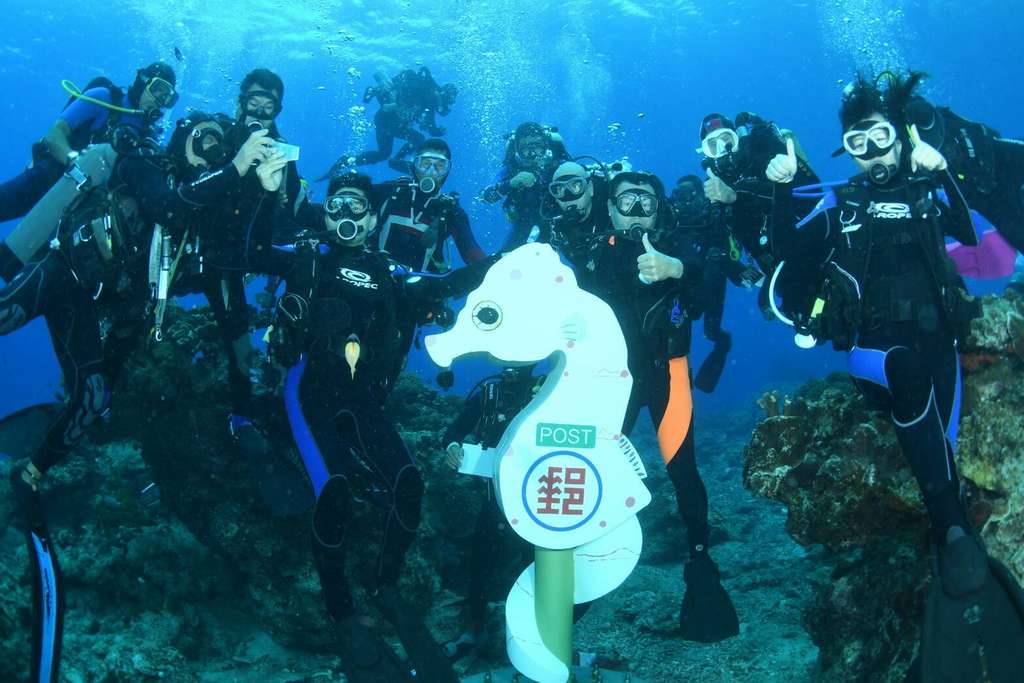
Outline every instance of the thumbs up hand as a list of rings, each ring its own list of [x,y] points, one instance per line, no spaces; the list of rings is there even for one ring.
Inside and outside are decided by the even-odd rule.
[[[707,168],[708,179],[704,184],[705,195],[712,203],[719,203],[730,204],[735,202],[737,198],[736,192],[721,179],[717,177],[713,171]]]
[[[766,177],[773,182],[783,184],[792,182],[796,174],[798,166],[794,142],[792,138],[786,138],[786,144],[787,150],[786,154],[777,154],[770,162],[766,170]]]
[[[911,167],[913,172],[917,172],[919,168],[929,172],[940,171],[946,170],[947,166],[947,162],[941,153],[931,145],[921,139],[917,129],[916,123],[911,128],[911,135],[913,143],[913,150],[911,156]]]
[[[681,278],[684,270],[682,262],[678,259],[662,253],[653,247],[646,232],[641,239],[646,253],[639,256],[637,260],[639,279],[646,284],[650,284],[671,278]]]

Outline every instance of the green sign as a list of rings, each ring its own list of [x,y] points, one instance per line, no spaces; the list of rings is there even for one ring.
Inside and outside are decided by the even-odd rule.
[[[582,449],[593,449],[596,445],[596,427],[592,426],[581,425],[546,423],[538,423],[536,434],[536,445],[547,447],[570,447]]]

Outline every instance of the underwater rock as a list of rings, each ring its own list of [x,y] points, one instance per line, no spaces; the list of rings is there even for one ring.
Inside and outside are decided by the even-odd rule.
[[[835,374],[800,388],[793,402],[802,408],[788,415],[775,396],[762,400],[768,416],[758,424],[745,451],[744,483],[754,493],[786,504],[788,532],[803,546],[820,544],[839,560],[829,583],[819,585],[802,618],[805,626],[820,650],[820,663],[832,680],[901,680],[916,651],[923,597],[930,580],[928,557],[928,524],[918,487],[898,447],[888,416],[870,409],[845,374]],[[1024,332],[1024,300],[1014,292],[983,298],[983,315],[972,323],[970,336],[963,345],[964,397],[957,460],[971,517],[991,554],[1005,563],[1020,577],[1024,577],[1024,458]]]
[[[94,430],[81,448],[47,477],[45,500],[66,583],[68,602],[62,676],[68,680],[200,680],[205,667],[279,671],[299,652],[310,652],[310,663],[291,679],[253,673],[252,680],[338,680],[334,631],[323,604],[310,550],[310,512],[287,518],[275,517],[264,507],[228,430],[229,396],[218,332],[209,309],[169,308],[164,341],[144,348],[129,361],[114,394],[110,421]],[[480,504],[490,504],[475,480],[458,476],[445,465],[438,437],[461,405],[461,398],[440,395],[411,375],[402,375],[388,403],[408,446],[422,464],[429,491],[418,538],[408,555],[400,586],[406,599],[425,611],[441,592],[441,582],[467,587],[470,573],[462,559]],[[28,566],[24,542],[15,530],[0,528],[4,556],[0,578],[0,680],[23,680],[27,673],[31,621]],[[372,585],[383,518],[377,509],[358,509],[348,561],[357,604],[370,608],[363,587]],[[255,397],[264,424],[281,453],[296,461],[279,398],[265,392]],[[6,461],[0,463],[0,520],[10,517]],[[270,651],[235,663],[235,654],[261,638],[274,644]],[[514,562],[507,575],[493,577],[503,592],[522,568]],[[152,482],[159,488],[159,498],[139,495]],[[509,533],[508,548],[522,552],[516,536]],[[276,376],[270,367],[260,367],[265,377]],[[446,624],[445,638],[455,635]]]

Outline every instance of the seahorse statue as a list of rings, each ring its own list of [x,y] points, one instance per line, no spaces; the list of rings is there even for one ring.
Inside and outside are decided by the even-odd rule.
[[[589,602],[615,589],[630,575],[639,558],[643,538],[636,514],[650,502],[650,494],[642,481],[647,474],[635,449],[620,431],[632,385],[624,338],[610,306],[578,287],[574,274],[547,244],[527,244],[506,255],[489,269],[480,287],[470,293],[451,330],[425,338],[427,353],[439,365],[448,368],[456,357],[483,352],[505,365],[529,364],[550,358],[553,366],[544,385],[531,402],[510,424],[493,453],[482,453],[487,476],[493,476],[499,504],[512,530],[539,548],[572,552],[573,603]],[[519,576],[506,601],[507,651],[515,669],[542,683],[561,683],[569,679],[565,661],[549,649],[542,638],[535,599],[545,580],[532,564]]]

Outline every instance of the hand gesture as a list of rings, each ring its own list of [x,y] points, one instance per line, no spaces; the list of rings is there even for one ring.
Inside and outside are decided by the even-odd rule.
[[[716,176],[712,169],[707,169],[708,179],[704,184],[705,196],[713,203],[719,203],[730,204],[735,202],[737,198],[736,192],[722,180]]]
[[[920,168],[927,172],[944,171],[947,167],[947,162],[941,153],[932,146],[920,138],[916,124],[911,126],[911,135],[913,144],[913,148],[911,156],[911,168],[914,173]]]
[[[280,187],[283,177],[283,169],[288,163],[283,152],[275,149],[270,154],[264,161],[257,166],[256,173],[259,180],[264,189],[268,192],[276,192]]]
[[[274,144],[273,140],[267,137],[270,132],[266,129],[261,129],[252,133],[235,155],[233,162],[240,176],[244,176],[252,165],[267,158],[273,150]]]
[[[639,279],[646,284],[650,284],[671,278],[681,278],[684,270],[681,260],[662,253],[653,247],[646,233],[642,236],[642,242],[646,252],[639,256],[637,260]]]
[[[771,182],[783,184],[792,182],[796,174],[798,166],[793,138],[787,138],[786,141],[787,154],[778,154],[771,160],[766,170],[766,176]]]

